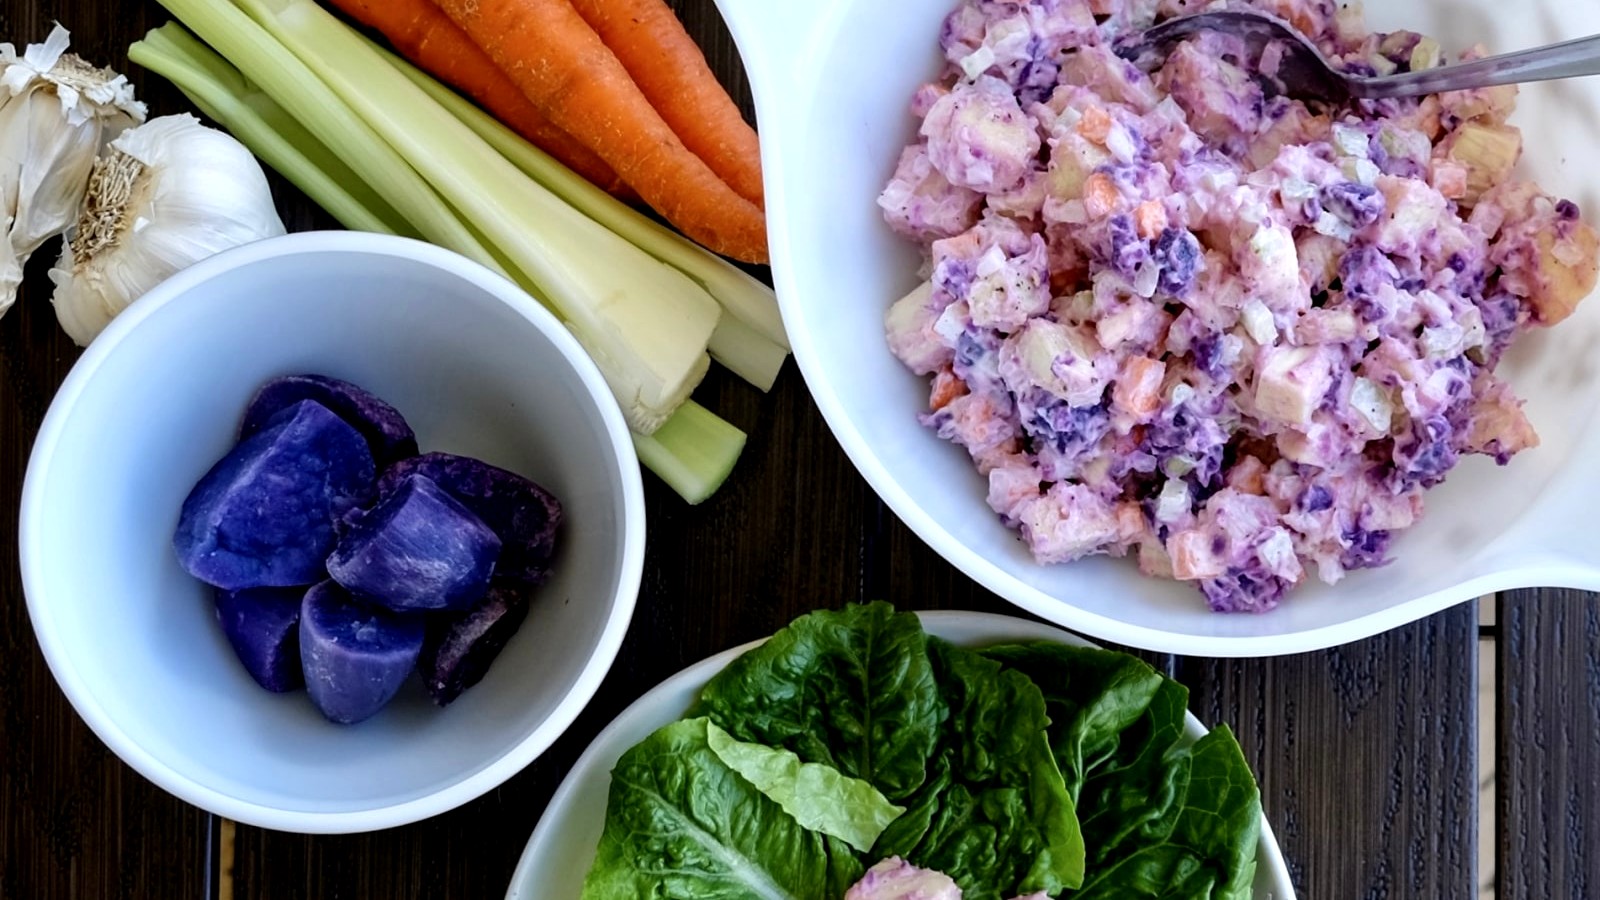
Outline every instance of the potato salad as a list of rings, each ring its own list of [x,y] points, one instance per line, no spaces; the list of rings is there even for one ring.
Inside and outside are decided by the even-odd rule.
[[[878,200],[889,227],[926,250],[922,283],[887,312],[889,348],[911,370],[932,380],[926,426],[965,449],[988,482],[988,504],[1045,565],[1101,554],[1135,557],[1144,574],[1193,582],[1217,612],[1264,612],[1311,576],[1335,584],[1349,571],[1384,565],[1395,537],[1420,519],[1426,490],[1441,483],[1466,454],[1485,454],[1504,464],[1539,438],[1496,365],[1520,332],[1561,322],[1594,289],[1600,240],[1573,203],[1548,195],[1516,170],[1523,138],[1508,121],[1517,91],[1506,87],[1332,107],[1285,98],[1275,78],[1282,47],[1254,51],[1234,37],[1208,32],[1179,46],[1151,73],[1116,55],[1117,39],[1208,5],[1185,0],[965,0],[947,17],[938,40],[948,65],[910,99],[921,129]],[[1446,63],[1440,44],[1415,32],[1369,33],[1357,7],[1338,8],[1333,0],[1234,0],[1286,19],[1347,71],[1387,75]]]

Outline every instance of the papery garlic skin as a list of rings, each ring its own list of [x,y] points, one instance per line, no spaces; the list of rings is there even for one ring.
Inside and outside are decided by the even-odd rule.
[[[253,155],[230,135],[204,126],[190,114],[160,117],[118,136],[95,166],[83,209],[50,276],[56,287],[53,299],[59,321],[75,342],[85,347],[129,304],[172,274],[218,252],[286,232],[274,206],[266,177]]]
[[[145,118],[145,106],[134,100],[133,89],[124,77],[111,70],[94,67],[67,52],[69,33],[57,25],[43,44],[29,45],[19,57],[11,43],[0,43],[0,222],[5,228],[0,243],[0,316],[14,303],[26,259],[41,243],[69,227],[76,219],[96,155],[106,142]]]

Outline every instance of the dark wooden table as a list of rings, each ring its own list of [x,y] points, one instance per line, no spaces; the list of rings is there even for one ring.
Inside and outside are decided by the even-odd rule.
[[[456,811],[409,827],[359,836],[311,837],[236,826],[176,800],[134,773],[93,737],[54,683],[32,635],[17,573],[14,524],[28,452],[51,397],[78,354],[55,323],[45,273],[54,245],[36,255],[18,306],[0,322],[0,802],[0,898],[488,898],[502,894],[525,842],[556,785],[593,736],[631,700],[678,669],[726,647],[768,634],[805,610],[885,597],[902,607],[1014,611],[940,560],[884,508],[834,442],[792,365],[767,397],[718,374],[696,396],[750,433],[749,450],[729,485],[706,505],[690,509],[653,480],[648,487],[651,529],[644,587],[627,643],[590,707],[548,753],[504,786]],[[1502,595],[1495,625],[1480,625],[1473,603],[1353,646],[1290,658],[1246,661],[1151,657],[1191,687],[1195,712],[1205,721],[1232,724],[1259,774],[1265,803],[1303,898],[1467,898],[1476,894],[1479,818],[1494,822],[1499,895],[1509,900],[1600,897],[1600,702],[1600,604],[1594,597],[1554,591]],[[187,107],[171,86],[125,65],[125,46],[167,17],[155,3],[126,0],[0,0],[0,38],[19,44],[43,39],[53,18],[72,28],[75,51],[128,72],[156,115]],[[675,5],[737,97],[748,99],[736,54],[710,0],[682,0]],[[1478,641],[1493,637],[1501,711],[1491,746],[1478,747]],[[273,179],[281,211],[291,231],[334,224],[281,179]],[[1479,753],[1492,754],[1498,776],[1497,809],[1479,808]]]

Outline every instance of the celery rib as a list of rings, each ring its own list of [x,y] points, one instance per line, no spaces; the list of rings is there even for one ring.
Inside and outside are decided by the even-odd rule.
[[[174,22],[153,32],[130,48],[130,58],[176,83],[201,109],[231,131],[343,223],[354,229],[407,234],[419,234],[364,176],[345,163],[343,153],[364,139],[359,133],[326,144],[266,91],[254,87],[242,72]],[[725,481],[743,450],[745,434],[692,401],[685,402],[653,435],[633,434],[640,461],[690,504],[702,502]],[[447,243],[430,234],[421,235],[470,256],[484,255],[494,269],[512,269],[497,247],[485,239],[418,175],[411,171],[411,187],[432,196],[412,205],[411,216],[421,215],[417,208],[430,204],[445,211],[466,239]],[[276,88],[295,87],[309,92],[300,97],[326,101],[330,95],[321,83],[294,83],[295,73],[281,74]],[[343,127],[377,138],[348,108],[323,105],[312,112],[313,116],[344,113]],[[237,52],[243,40],[257,65],[273,60],[273,50],[251,45],[251,36],[237,34],[223,45]],[[206,26],[221,27],[238,24],[204,18],[210,10],[192,11]],[[183,13],[175,7],[200,0],[162,0],[182,18]],[[399,172],[389,171],[386,183],[392,187]],[[462,248],[476,246],[476,255]]]
[[[144,39],[129,46],[129,60],[171,81],[204,113],[217,122],[348,229],[415,237],[420,235],[358,175],[309,133],[301,124],[179,24],[173,22],[149,32]]]
[[[236,0],[259,24],[310,67],[498,249],[556,310],[602,369],[633,428],[652,433],[686,399],[709,365],[706,348],[721,310],[700,286],[582,214],[524,175],[390,65],[350,28],[310,0]]]
[[[348,163],[359,159],[366,183],[389,202],[426,240],[451,249],[503,274],[503,268],[471,234],[429,184],[407,162],[303,62],[242,11],[224,0],[160,0],[161,4],[284,110],[294,110],[298,122],[330,151]]]
[[[375,51],[522,172],[601,225],[698,282],[728,313],[720,320],[708,346],[714,359],[763,391],[770,390],[790,351],[773,290],[736,266],[632,208],[576,174],[444,84],[389,51],[369,42]]]

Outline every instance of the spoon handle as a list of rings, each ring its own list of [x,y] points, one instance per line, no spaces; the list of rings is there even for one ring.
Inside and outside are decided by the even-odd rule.
[[[1544,47],[1500,55],[1460,64],[1384,77],[1348,79],[1352,95],[1366,99],[1419,96],[1447,91],[1584,76],[1600,75],[1600,34]]]

